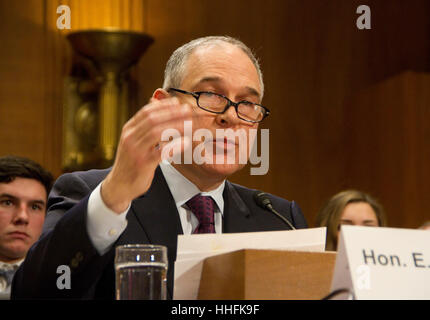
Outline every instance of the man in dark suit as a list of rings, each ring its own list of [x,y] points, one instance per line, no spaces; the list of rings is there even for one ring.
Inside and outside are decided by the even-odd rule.
[[[72,298],[83,299],[114,298],[115,280],[113,261],[116,246],[129,243],[153,243],[167,246],[169,263],[168,276],[168,297],[172,299],[174,262],[176,258],[177,235],[199,232],[242,232],[283,230],[289,228],[279,218],[259,207],[253,199],[254,191],[227,181],[227,177],[245,166],[239,159],[239,137],[217,139],[217,130],[230,130],[244,133],[247,145],[253,145],[251,132],[268,114],[268,110],[260,104],[264,90],[261,72],[257,61],[249,49],[240,41],[227,37],[207,37],[194,40],[176,50],[167,63],[163,88],[155,91],[150,102],[126,123],[122,131],[114,164],[111,169],[65,174],[57,180],[49,197],[49,210],[41,239],[33,246],[15,277],[12,290],[12,298]],[[270,195],[274,207],[298,228],[306,228],[306,221],[296,203]],[[210,203],[213,213],[207,226],[194,211],[191,202],[196,197]],[[191,149],[193,157],[203,156],[206,161],[177,162],[169,163],[162,148],[169,148],[171,157]],[[62,265],[71,267],[71,288],[62,290],[57,287],[57,268]],[[191,139],[185,133],[185,123],[192,123],[193,132],[205,130],[205,140]],[[162,138],[167,129],[180,133],[171,143]],[[233,161],[227,161],[233,155]]]

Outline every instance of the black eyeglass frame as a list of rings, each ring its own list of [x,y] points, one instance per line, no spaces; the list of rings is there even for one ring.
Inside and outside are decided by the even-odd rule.
[[[263,121],[266,117],[270,115],[270,110],[264,106],[260,104],[254,103],[244,100],[237,102],[233,102],[227,97],[223,95],[208,91],[191,92],[179,89],[174,88],[170,88],[166,91],[174,91],[185,94],[192,95],[196,100],[197,106],[203,110],[211,113],[218,114],[223,114],[232,106],[234,107],[238,118],[244,121],[254,123],[258,123]],[[205,93],[215,95],[224,98],[227,102],[227,104],[223,111],[216,112],[218,111],[209,110],[199,105],[199,99],[200,95]],[[264,111],[262,119],[258,121],[254,120],[245,119],[240,116],[238,111],[238,107],[240,103],[245,103],[260,106]]]

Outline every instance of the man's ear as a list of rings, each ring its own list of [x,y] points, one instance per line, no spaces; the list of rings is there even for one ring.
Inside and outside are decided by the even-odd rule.
[[[152,99],[159,100],[165,99],[171,96],[170,95],[165,89],[159,88],[155,90],[153,94]]]

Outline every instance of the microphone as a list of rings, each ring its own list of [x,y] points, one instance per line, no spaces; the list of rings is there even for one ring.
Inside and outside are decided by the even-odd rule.
[[[257,205],[264,209],[268,210],[274,214],[278,217],[289,226],[291,230],[296,230],[296,228],[283,216],[276,211],[273,207],[270,199],[267,194],[261,191],[256,191],[253,196],[255,201]]]

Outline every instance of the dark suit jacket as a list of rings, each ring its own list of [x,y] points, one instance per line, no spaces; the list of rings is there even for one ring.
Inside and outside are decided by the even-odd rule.
[[[86,230],[87,203],[90,193],[108,174],[109,170],[95,170],[65,174],[57,180],[50,194],[48,202],[48,211],[42,236],[30,249],[24,262],[14,276],[11,299],[57,298],[62,299],[114,299],[115,285],[114,263],[115,247],[122,244],[143,243],[161,244],[167,246],[169,267],[167,277],[168,298],[172,298],[174,262],[176,258],[177,236],[183,233],[179,216],[175,203],[160,168],[158,166],[150,189],[143,195],[133,201],[127,215],[128,225],[117,241],[107,253],[101,256],[93,246]],[[227,181],[223,195],[224,199],[223,233],[283,230],[289,229],[281,219],[257,206],[253,199],[253,190]],[[298,228],[307,228],[306,221],[297,204],[275,196],[270,195],[274,207]],[[58,290],[56,282],[63,273],[56,273],[59,265],[68,265],[71,269],[71,289]]]

